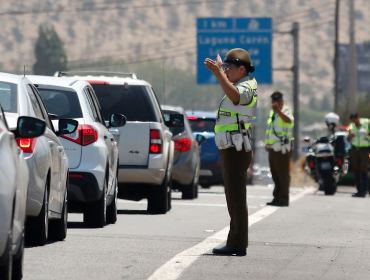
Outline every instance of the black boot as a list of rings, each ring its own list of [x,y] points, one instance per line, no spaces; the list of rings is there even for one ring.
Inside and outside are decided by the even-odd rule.
[[[368,191],[368,175],[369,174],[365,173],[361,175],[362,179],[362,195],[365,197]]]
[[[358,192],[352,195],[352,196],[357,197],[361,195],[362,195],[362,179],[360,174],[355,174],[355,182],[357,191]]]

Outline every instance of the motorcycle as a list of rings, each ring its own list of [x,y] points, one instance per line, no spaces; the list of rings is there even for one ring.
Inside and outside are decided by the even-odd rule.
[[[349,164],[346,155],[344,135],[335,135],[334,130],[335,124],[327,122],[327,124],[331,135],[327,137],[321,137],[306,148],[306,160],[304,168],[306,173],[319,184],[319,190],[324,191],[326,195],[334,195],[337,189],[337,185],[341,177],[347,174]],[[305,138],[305,142],[310,142],[310,138]]]

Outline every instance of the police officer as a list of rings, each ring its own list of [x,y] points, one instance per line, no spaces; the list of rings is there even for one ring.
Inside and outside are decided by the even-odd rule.
[[[368,175],[367,175],[369,163],[369,155],[370,139],[369,134],[370,130],[369,125],[370,121],[366,118],[360,118],[358,113],[354,113],[350,115],[351,122],[349,126],[349,135],[347,138],[348,142],[350,142],[352,147],[350,151],[350,157],[353,168],[355,175],[355,180],[357,191],[358,192],[352,196],[356,197],[365,197],[367,192],[368,182]]]
[[[248,243],[248,211],[246,199],[246,191],[247,171],[250,165],[252,158],[252,153],[249,138],[251,135],[249,128],[251,121],[256,117],[257,99],[257,81],[248,75],[256,69],[251,63],[249,53],[243,49],[237,48],[229,51],[224,59],[223,64],[219,54],[216,61],[207,58],[204,63],[217,79],[225,94],[218,108],[217,117],[215,128],[215,141],[220,153],[225,188],[225,192],[228,209],[231,220],[226,246],[212,249],[214,254],[245,256]]]
[[[267,205],[280,206],[289,206],[289,189],[291,177],[290,178],[289,168],[292,151],[292,132],[294,125],[294,119],[290,109],[287,105],[284,105],[283,94],[277,90],[271,95],[272,103],[270,114],[267,123],[268,127],[266,133],[265,147],[269,154],[269,161],[272,177],[275,184],[272,201],[267,203]]]

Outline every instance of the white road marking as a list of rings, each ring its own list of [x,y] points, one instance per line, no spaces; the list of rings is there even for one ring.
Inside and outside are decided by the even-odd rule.
[[[190,203],[176,202],[172,201],[171,204],[174,205],[192,206],[197,206],[214,207],[227,207],[227,204],[214,204]],[[130,201],[119,201],[117,202],[121,204],[130,203],[143,204],[147,204],[147,202],[141,202],[143,201],[138,202]],[[248,206],[248,208],[258,208],[258,206]]]
[[[147,280],[175,280],[179,278],[184,270],[188,267],[194,262],[202,255],[210,251],[214,248],[225,242],[229,231],[229,227],[227,227],[213,235],[207,238],[202,242],[178,254],[169,261],[155,271]],[[267,206],[255,213],[249,216],[249,227],[256,223],[260,221],[264,218],[270,215],[279,209],[279,207]],[[306,189],[290,198],[290,202],[293,202],[299,199],[305,195],[313,191],[313,189]]]

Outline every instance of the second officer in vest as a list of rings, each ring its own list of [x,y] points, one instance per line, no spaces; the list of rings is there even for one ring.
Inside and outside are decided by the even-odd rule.
[[[273,193],[273,200],[266,205],[281,206],[289,206],[289,189],[291,177],[289,171],[290,161],[292,153],[292,131],[294,124],[294,119],[290,109],[288,106],[284,105],[283,94],[277,91],[271,95],[272,103],[270,115],[267,124],[268,127],[266,133],[265,147],[269,154],[269,160],[272,177],[275,185]]]
[[[255,68],[251,64],[251,60],[248,52],[243,49],[237,48],[229,51],[224,59],[223,64],[219,54],[216,61],[207,58],[204,63],[217,79],[225,94],[218,108],[215,130],[215,141],[220,153],[225,188],[225,192],[229,214],[231,219],[230,224],[230,229],[227,240],[226,246],[212,249],[214,254],[235,255],[242,256],[246,255],[246,249],[248,245],[248,212],[246,198],[246,191],[247,171],[250,165],[252,158],[252,154],[250,142],[251,134],[249,129],[251,121],[255,118],[257,105],[257,84],[256,80],[250,78],[249,73],[254,72]]]

